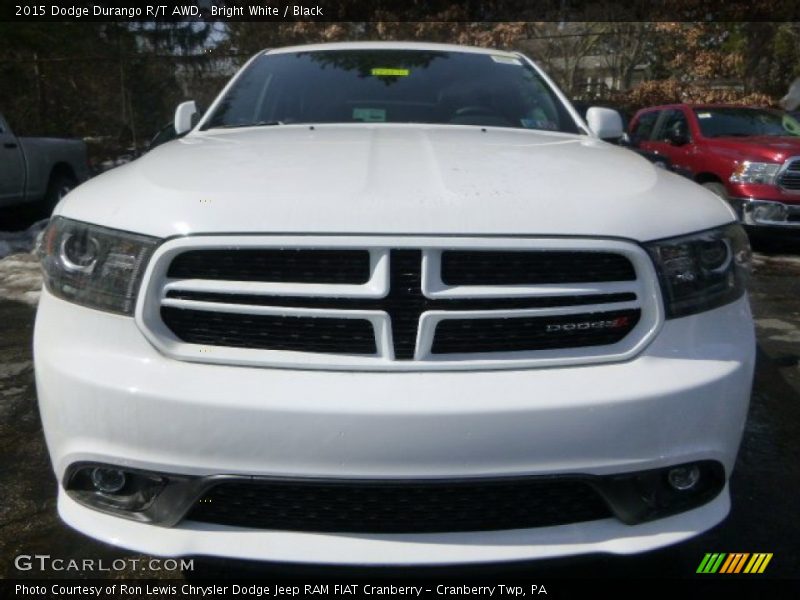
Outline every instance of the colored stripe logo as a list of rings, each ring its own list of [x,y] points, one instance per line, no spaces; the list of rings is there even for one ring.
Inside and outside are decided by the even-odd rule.
[[[749,574],[764,573],[767,566],[773,557],[773,553],[706,553],[703,559],[697,569],[695,573],[712,574],[718,573],[723,574],[737,574],[742,573]]]

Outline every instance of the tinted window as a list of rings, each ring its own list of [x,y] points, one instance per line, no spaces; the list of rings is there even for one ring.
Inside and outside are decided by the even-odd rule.
[[[800,125],[791,115],[764,109],[732,108],[698,108],[694,109],[701,132],[706,137],[723,137],[727,136],[740,137],[765,135],[770,136],[800,136]]]
[[[660,111],[651,111],[640,116],[632,132],[632,137],[637,140],[649,140],[651,136],[654,126]]]
[[[262,55],[251,64],[226,94],[203,128],[208,128],[300,123],[342,123],[365,122],[460,124],[537,129],[579,133],[579,129],[562,104],[532,68],[519,59],[508,56],[455,52],[402,50],[335,50]]]
[[[667,111],[659,126],[655,134],[654,139],[661,140],[667,140],[667,132],[680,130],[687,135],[689,131],[687,118],[681,110],[674,109]]]

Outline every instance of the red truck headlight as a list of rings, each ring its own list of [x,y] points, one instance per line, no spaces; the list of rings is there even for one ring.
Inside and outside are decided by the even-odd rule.
[[[757,184],[774,184],[778,172],[781,166],[779,163],[770,163],[743,161],[736,168],[730,177],[730,181],[734,183]]]

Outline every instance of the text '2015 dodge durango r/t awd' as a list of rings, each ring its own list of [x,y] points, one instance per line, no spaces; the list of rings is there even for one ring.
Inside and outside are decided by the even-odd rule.
[[[750,248],[731,208],[710,192],[599,138],[622,134],[617,113],[591,108],[585,124],[551,81],[527,57],[514,53],[432,44],[364,43],[296,47],[262,52],[245,65],[195,125],[192,102],[176,110],[176,132],[188,134],[81,186],[60,203],[40,247],[46,284],[38,310],[35,334],[36,381],[47,442],[59,484],[58,512],[69,525],[100,540],[156,555],[203,555],[324,563],[390,564],[500,561],[598,552],[634,553],[678,542],[718,524],[729,513],[729,480],[744,427],[754,366],[754,331],[744,288]]]

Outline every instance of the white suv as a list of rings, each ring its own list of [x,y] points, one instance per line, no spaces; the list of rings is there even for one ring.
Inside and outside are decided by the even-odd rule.
[[[591,108],[587,125],[538,67],[521,54],[434,44],[364,43],[297,47],[261,52],[242,68],[195,126],[191,102],[176,111],[176,131],[188,134],[83,185],[61,202],[40,246],[46,281],[35,329],[36,380],[46,437],[59,485],[59,513],[69,525],[102,541],[157,555],[203,555],[324,563],[391,564],[496,561],[600,552],[634,553],[678,542],[720,523],[730,510],[728,486],[748,408],[754,362],[754,331],[744,287],[750,249],[732,210],[715,195],[599,138],[621,134],[617,113]]]

